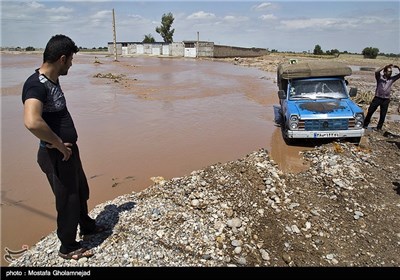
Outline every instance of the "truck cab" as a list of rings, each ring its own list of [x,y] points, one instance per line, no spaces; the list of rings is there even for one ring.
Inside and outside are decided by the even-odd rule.
[[[314,138],[312,139],[325,138],[337,139],[346,138],[358,144],[364,133],[363,125],[364,121],[364,111],[350,98],[356,96],[357,92],[357,88],[352,88],[348,90],[345,77],[352,74],[351,68],[341,63],[335,62],[323,62],[319,61],[303,62],[300,63],[291,61],[290,63],[283,63],[278,66],[277,75],[277,81],[279,89],[278,94],[280,106],[279,111],[281,115],[279,119],[282,130],[282,135],[287,143],[291,144],[297,139]]]

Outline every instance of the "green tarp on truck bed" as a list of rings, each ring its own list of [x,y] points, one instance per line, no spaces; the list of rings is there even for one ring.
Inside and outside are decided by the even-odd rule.
[[[353,73],[350,67],[344,64],[339,62],[319,61],[310,61],[308,62],[302,62],[290,64],[291,63],[285,63],[278,66],[277,74],[278,82],[279,84],[281,79],[295,79],[300,78],[321,77],[344,76],[349,76]]]

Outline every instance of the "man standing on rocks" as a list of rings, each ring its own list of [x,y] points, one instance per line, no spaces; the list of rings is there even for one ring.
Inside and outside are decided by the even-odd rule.
[[[380,107],[380,115],[378,123],[376,129],[381,130],[383,126],[388,109],[390,101],[391,87],[394,82],[400,78],[400,72],[400,68],[396,65],[390,64],[376,70],[375,76],[377,83],[376,88],[375,95],[369,106],[367,114],[364,123],[364,128],[367,128],[375,111]],[[396,75],[392,76],[392,68],[397,68],[399,71]]]
[[[65,35],[54,35],[47,44],[43,56],[43,63],[24,83],[22,94],[22,101],[24,105],[24,123],[27,129],[40,139],[37,161],[41,169],[46,175],[54,194],[57,213],[57,235],[61,243],[58,255],[65,259],[79,259],[83,257],[89,257],[94,254],[84,247],[76,239],[77,229],[79,224],[81,235],[89,235],[99,233],[105,230],[104,226],[98,225],[88,214],[87,200],[89,199],[89,186],[82,165],[77,144],[78,135],[71,116],[67,108],[65,97],[59,82],[59,76],[66,75],[72,64],[73,57],[79,50],[73,41]]]

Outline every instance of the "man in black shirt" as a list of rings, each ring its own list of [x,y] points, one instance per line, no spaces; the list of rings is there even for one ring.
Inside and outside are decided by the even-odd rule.
[[[54,35],[47,44],[43,56],[43,63],[24,83],[22,94],[22,101],[24,105],[24,123],[27,129],[33,133],[40,141],[37,160],[40,167],[46,175],[55,196],[57,215],[57,235],[61,243],[58,256],[68,259],[76,259],[93,256],[92,252],[86,248],[83,248],[80,242],[76,241],[77,230],[79,225],[81,235],[89,235],[105,231],[105,226],[98,225],[88,214],[87,200],[89,199],[89,186],[82,165],[77,144],[78,135],[72,118],[66,106],[66,100],[59,82],[59,76],[66,75],[72,64],[73,57],[79,50],[73,41],[65,35]]]

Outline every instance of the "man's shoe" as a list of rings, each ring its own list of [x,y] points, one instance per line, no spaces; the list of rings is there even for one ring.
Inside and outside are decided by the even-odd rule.
[[[86,240],[90,239],[93,235],[99,234],[107,230],[108,228],[106,226],[102,225],[96,225],[95,229],[93,231],[86,233],[80,232],[79,235],[81,239]]]
[[[69,260],[71,260],[72,259],[77,261],[78,260],[84,257],[88,258],[93,256],[94,254],[93,252],[86,248],[80,248],[76,250],[69,253],[63,254],[65,253],[58,252],[58,255],[64,259]]]

